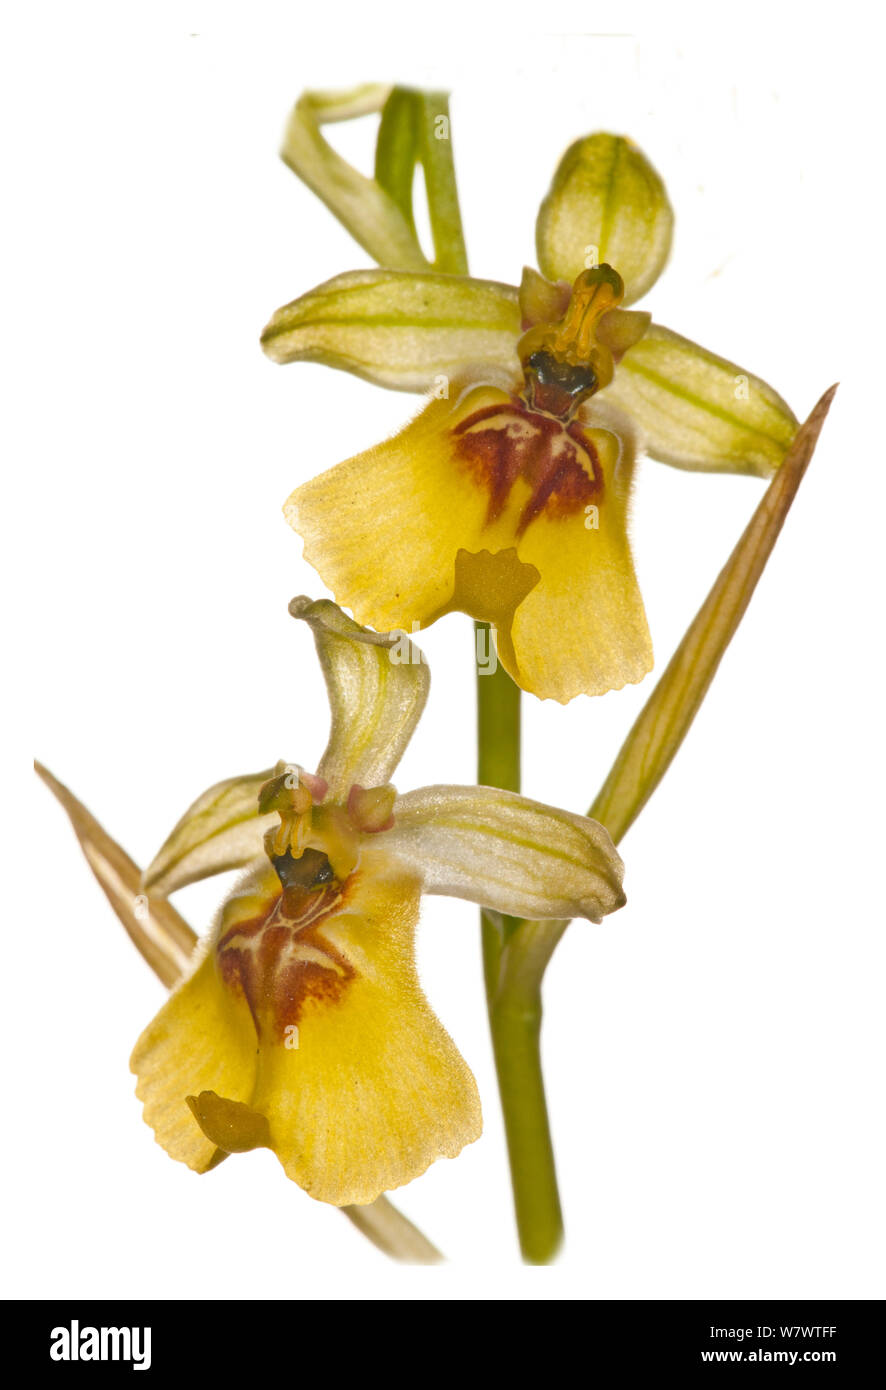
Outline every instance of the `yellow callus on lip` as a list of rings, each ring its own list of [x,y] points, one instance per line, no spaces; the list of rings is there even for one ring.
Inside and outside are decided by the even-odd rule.
[[[147,1120],[168,1152],[201,1172],[212,1164],[220,1148],[272,1147],[289,1176],[316,1199],[337,1205],[364,1204],[420,1175],[437,1157],[452,1157],[481,1133],[480,1105],[473,1077],[424,997],[414,963],[414,935],[418,914],[419,880],[378,850],[363,854],[359,870],[302,924],[294,925],[280,913],[281,883],[270,866],[254,872],[226,906],[203,964],[173,995],[139,1040],[132,1059]]]

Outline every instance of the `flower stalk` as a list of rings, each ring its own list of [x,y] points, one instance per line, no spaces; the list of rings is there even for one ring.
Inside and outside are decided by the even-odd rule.
[[[563,1225],[540,1055],[542,973],[515,975],[504,970],[511,945],[526,924],[520,919],[487,912],[481,914],[482,946],[488,1015],[508,1152],[516,1222],[522,1255],[529,1263],[545,1263],[554,1257],[562,1241]],[[477,669],[478,783],[516,791],[520,788],[521,691],[500,665],[491,674]]]

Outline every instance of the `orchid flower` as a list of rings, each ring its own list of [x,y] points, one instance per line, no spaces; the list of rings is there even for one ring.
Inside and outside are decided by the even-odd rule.
[[[661,177],[631,141],[601,132],[576,142],[562,159],[537,218],[538,271],[526,269],[519,287],[468,277],[444,94],[366,85],[350,93],[304,93],[293,110],[282,155],[382,267],[338,276],[275,314],[262,337],[270,358],[326,362],[392,389],[430,392],[430,402],[401,433],[296,489],[284,508],[313,564],[356,621],[330,600],[293,599],[289,612],[311,627],[331,701],[331,737],[316,771],[288,762],[211,786],[182,817],[144,874],[65,786],[37,768],[69,816],[92,871],[137,948],[173,994],[138,1040],[131,1060],[146,1121],[170,1156],[203,1173],[231,1154],[267,1146],[306,1193],[336,1207],[386,1252],[430,1263],[440,1255],[381,1194],[419,1176],[437,1157],[454,1156],[481,1133],[481,1110],[474,1077],[421,991],[413,947],[422,893],[448,894],[481,904],[485,987],[522,1255],[537,1264],[554,1258],[564,1230],[539,1052],[545,967],[573,916],[598,921],[624,904],[618,843],[667,773],[747,608],[806,470],[835,389],[826,392],[803,426],[766,383],[629,308],[654,284],[669,254],[673,218]],[[630,732],[586,818],[520,797],[520,690],[563,702],[642,680],[653,658],[628,537],[628,509],[640,450],[679,468],[773,477],[752,518]],[[458,609],[493,627],[503,670],[478,673],[478,787],[434,786],[400,796],[390,780],[426,703],[430,676],[406,633]],[[202,944],[168,900],[176,889],[231,868],[243,871]],[[321,125],[370,112],[381,114],[373,178],[355,171],[323,140]],[[416,234],[412,189],[421,163],[435,259],[427,259]]]
[[[401,433],[297,487],[284,506],[287,520],[304,539],[304,554],[339,601],[374,628],[414,631],[457,609],[492,624],[504,669],[527,691],[562,702],[639,682],[652,667],[652,647],[628,538],[628,511],[638,452],[685,469],[770,475],[779,467],[798,427],[794,415],[773,389],[752,374],[651,321],[649,313],[625,309],[654,285],[669,254],[673,217],[662,180],[642,152],[626,138],[599,132],[576,142],[563,156],[538,216],[536,236],[540,273],[527,268],[519,287],[418,268],[402,254],[404,231],[398,222],[380,249],[376,225],[359,238],[378,255],[399,257],[398,269],[366,270],[339,275],[275,313],[261,337],[266,353],[277,362],[305,360],[328,363],[390,388],[430,392],[433,398]],[[336,183],[294,118],[283,156],[316,189]],[[396,92],[383,109],[376,182],[384,177],[388,110]],[[399,179],[388,169],[387,185],[396,194]],[[332,194],[326,200],[348,222]]]
[[[152,899],[232,866],[246,868],[189,973],[141,1036],[131,1057],[146,1120],[169,1155],[203,1173],[227,1154],[265,1146],[275,1151],[288,1176],[315,1198],[335,1205],[364,1204],[420,1175],[438,1156],[452,1157],[481,1133],[481,1111],[474,1078],[427,1002],[415,971],[414,937],[422,892],[465,898],[505,914],[538,919],[580,915],[596,922],[623,904],[622,864],[607,832],[594,821],[489,787],[433,786],[399,796],[389,781],[425,705],[430,676],[419,652],[403,635],[370,633],[330,603],[299,598],[289,610],[312,627],[333,710],[329,744],[315,774],[291,764],[219,784],[200,797],[179,822],[144,877]]]

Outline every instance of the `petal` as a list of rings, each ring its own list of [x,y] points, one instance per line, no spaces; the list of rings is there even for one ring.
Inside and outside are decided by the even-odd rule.
[[[620,840],[660,783],[687,733],[715,675],[721,659],[743,617],[808,466],[836,387],[832,387],[821,399],[805,424],[800,427],[783,465],[764,494],[758,508],[627,737],[612,768],[590,811]]]
[[[665,328],[653,323],[639,342],[627,350],[604,397],[627,412],[643,433],[646,450],[656,459],[686,469],[734,472],[770,476],[780,465],[798,427],[796,419],[782,398],[764,381]]]
[[[642,152],[629,139],[601,132],[577,141],[566,151],[554,175],[550,191],[542,203],[537,220],[536,241],[539,267],[548,280],[573,282],[582,269],[608,262],[624,279],[626,306],[645,294],[658,277],[669,255],[674,217],[661,178]]]
[[[530,266],[523,269],[519,293],[519,305],[521,317],[521,326],[525,329],[539,325],[555,324],[562,320],[568,309],[572,292],[571,283],[552,283]]]
[[[427,263],[413,230],[397,203],[375,180],[364,176],[333,150],[321,133],[321,125],[379,112],[383,107],[392,89],[378,84],[368,84],[346,92],[304,92],[294,108],[284,136],[281,158],[327,206],[358,242],[379,264],[398,269],[426,269]]]
[[[509,644],[498,641],[499,657],[515,681],[541,698],[552,698],[564,704],[579,694],[598,695],[642,680],[652,666],[652,647],[641,596],[636,579],[627,531],[629,497],[634,463],[633,445],[628,430],[621,424],[618,431],[590,430],[603,471],[603,491],[598,503],[582,513],[561,517],[541,515],[529,526],[516,549],[521,562],[536,569],[542,578],[515,610]]]
[[[644,337],[651,324],[651,315],[644,311],[623,310],[616,308],[603,315],[599,321],[596,334],[598,341],[603,343],[611,352],[618,363],[626,352]]]
[[[273,768],[258,773],[232,778],[215,784],[200,796],[182,816],[145,872],[143,885],[154,893],[167,895],[179,888],[217,873],[245,866],[262,853],[264,832],[279,821],[275,814],[259,815],[258,796],[260,788],[273,774]]]
[[[229,1119],[246,1135],[260,1132],[257,1120],[267,1118],[269,1141],[289,1176],[316,1199],[337,1205],[364,1204],[420,1175],[437,1157],[452,1157],[480,1134],[480,1105],[472,1075],[425,999],[414,966],[414,933],[418,915],[420,880],[383,851],[366,850],[359,869],[345,885],[343,901],[332,912],[287,937],[273,921],[260,939],[248,918],[223,918],[227,953],[242,952],[241,980],[259,1024],[260,1049],[256,1084],[245,1111],[241,1103],[225,1113],[223,1090],[207,1085],[217,1095],[196,1097],[195,1112],[209,1125],[213,1143],[225,1139],[221,1126]],[[251,884],[259,921],[269,923],[269,912],[279,897],[279,884],[269,872]]]
[[[506,285],[449,275],[366,270],[340,275],[274,313],[262,335],[262,347],[275,362],[313,361],[347,370],[381,386],[408,391],[429,391],[442,378],[460,374],[470,363],[491,362],[512,373],[520,369],[514,347],[521,328],[516,289]]]
[[[254,1087],[256,1070],[256,1032],[247,1005],[228,991],[219,976],[214,954],[205,955],[193,973],[177,987],[138,1040],[130,1061],[130,1069],[139,1077],[135,1093],[143,1101],[145,1122],[153,1129],[157,1142],[174,1158],[203,1173],[217,1161],[217,1145],[206,1138],[187,1103],[187,1097],[212,1089],[239,1101],[248,1100]]]
[[[400,797],[395,804],[395,826],[384,835],[386,850],[422,875],[422,891],[464,898],[515,917],[541,918],[583,916],[596,922],[626,902],[622,891],[623,865],[606,831],[595,821],[492,787],[431,786]]]
[[[430,677],[420,651],[402,635],[372,632],[350,619],[333,602],[302,597],[292,600],[289,613],[311,625],[327,685],[331,709],[331,736],[317,772],[328,783],[331,801],[345,801],[352,786],[377,787],[389,782],[426,704]]]
[[[457,394],[454,400],[435,399],[397,436],[349,460],[297,488],[283,508],[288,521],[304,539],[304,554],[341,604],[351,607],[359,621],[381,629],[407,629],[430,622],[451,600],[455,585],[454,561],[459,549],[496,549],[495,536],[484,528],[489,498],[466,471],[453,467],[451,432],[468,414],[509,400],[505,391],[483,387]]]

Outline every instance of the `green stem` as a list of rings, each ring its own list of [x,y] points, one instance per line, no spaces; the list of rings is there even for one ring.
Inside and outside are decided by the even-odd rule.
[[[481,916],[483,957],[490,1028],[506,1134],[517,1225],[522,1254],[531,1263],[546,1263],[554,1257],[563,1238],[562,1218],[540,1058],[541,1000],[541,970],[513,969],[508,963],[525,935],[539,925],[485,911]],[[437,269],[449,274],[467,274],[468,269],[456,185],[446,94],[422,93],[419,98],[421,113],[417,150],[424,169]],[[520,791],[520,690],[500,665],[489,674],[477,662],[478,784]],[[381,163],[393,191],[404,183],[401,176],[394,177],[394,125],[389,130]],[[492,640],[488,623],[476,623],[476,638],[488,644]]]
[[[540,1033],[542,1017],[541,978],[508,969],[508,959],[529,924],[498,914],[481,914],[483,954],[489,1021],[507,1142],[517,1226],[523,1257],[531,1263],[546,1263],[556,1255],[564,1233],[540,1056]],[[520,791],[520,691],[500,665],[492,675],[478,667],[477,686],[478,736],[478,783]],[[475,626],[489,642],[488,627],[479,623]]]

